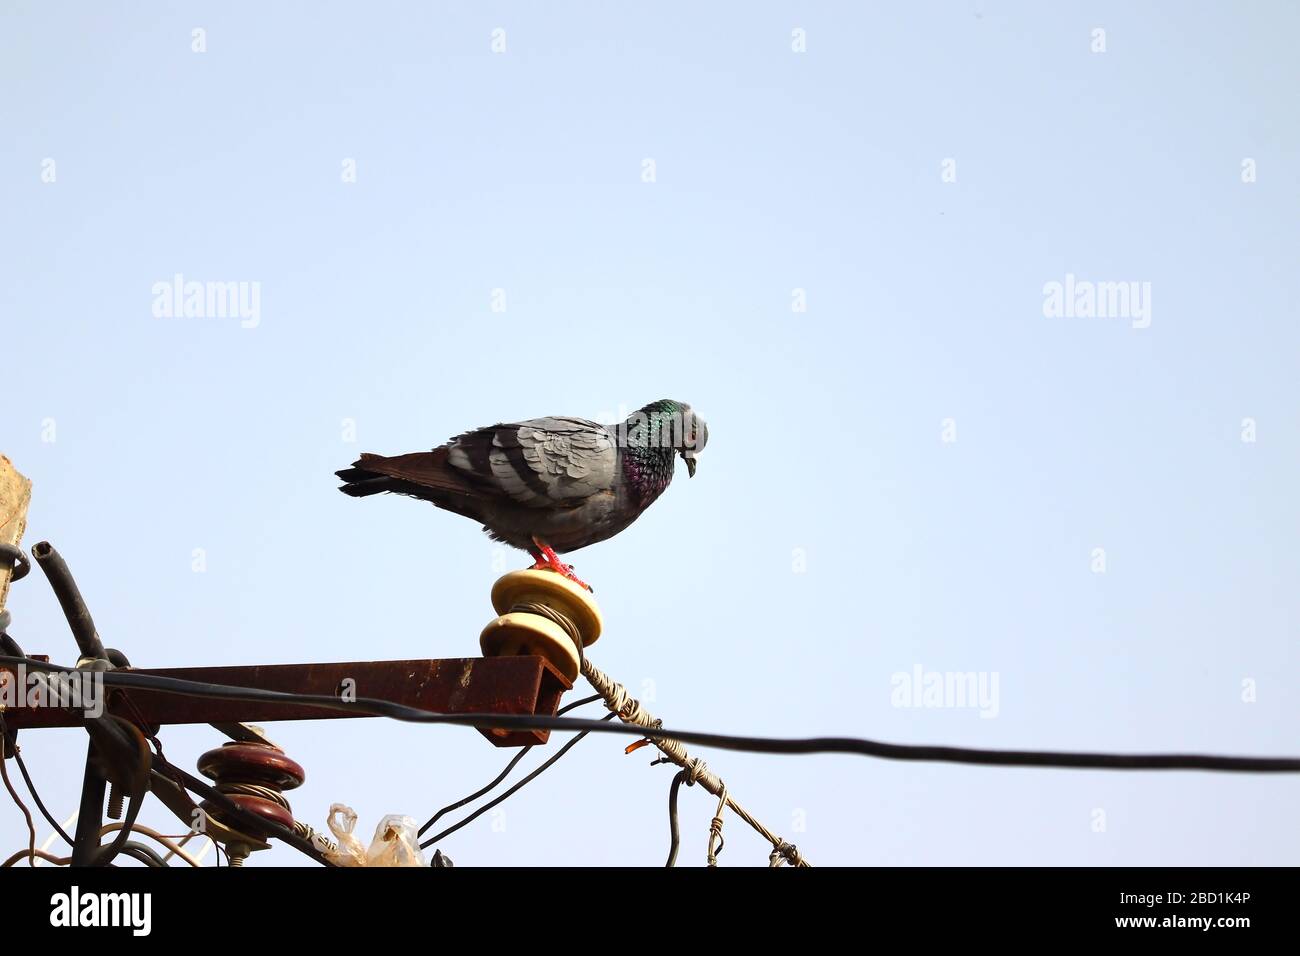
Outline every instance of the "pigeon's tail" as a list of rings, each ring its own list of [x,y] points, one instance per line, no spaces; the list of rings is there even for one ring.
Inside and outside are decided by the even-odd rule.
[[[355,497],[363,497],[384,492],[395,491],[396,480],[389,477],[366,471],[358,467],[337,471],[337,476],[345,482],[339,490],[348,495]]]
[[[477,519],[479,495],[463,476],[447,463],[447,447],[441,446],[431,451],[388,457],[365,453],[349,468],[338,471],[336,475],[345,482],[338,489],[353,498],[388,492],[406,495],[429,501],[442,508]]]

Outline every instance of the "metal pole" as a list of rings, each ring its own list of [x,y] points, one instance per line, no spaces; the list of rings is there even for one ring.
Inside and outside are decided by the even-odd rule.
[[[74,836],[74,844],[71,857],[71,866],[87,866],[92,864],[100,846],[100,831],[103,825],[103,808],[107,781],[97,768],[97,749],[93,740],[88,746],[79,813]]]

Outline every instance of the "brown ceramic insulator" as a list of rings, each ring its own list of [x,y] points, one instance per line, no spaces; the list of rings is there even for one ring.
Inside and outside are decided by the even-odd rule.
[[[305,771],[299,764],[271,745],[232,742],[203,754],[198,761],[198,770],[219,784],[227,781],[258,784],[278,790],[289,790],[300,786],[305,781]]]
[[[225,795],[242,809],[259,817],[292,829],[295,821],[291,810],[273,801],[259,797],[237,793]],[[206,800],[201,806],[207,812],[220,822],[235,829],[239,829],[243,821],[233,821],[224,816],[223,809]],[[249,835],[264,838],[269,835],[264,831]]]
[[[263,820],[274,822],[288,828],[294,828],[294,816],[281,791],[295,789],[305,781],[305,770],[271,743],[228,742],[203,754],[198,761],[198,770],[213,780],[217,790],[242,809]],[[220,806],[211,801],[205,801],[201,807],[221,824],[259,840],[265,840],[271,833],[235,819]]]

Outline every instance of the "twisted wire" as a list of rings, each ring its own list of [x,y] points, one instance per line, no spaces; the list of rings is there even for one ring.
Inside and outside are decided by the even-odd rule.
[[[728,803],[727,789],[724,782],[717,811],[711,821],[707,853],[707,863],[709,867],[717,867],[717,857],[721,852],[725,844],[722,835],[723,820],[722,815]]]
[[[584,645],[579,627],[570,617],[558,609],[542,603],[524,601],[512,605],[507,613],[528,613],[537,615],[549,620],[561,627],[574,644],[578,657],[580,669],[585,662]]]
[[[697,783],[713,795],[717,796],[743,820],[779,851],[787,862],[798,867],[811,866],[793,845],[786,842],[766,827],[737,801],[726,792],[725,784],[701,759],[691,757],[685,746],[678,740],[659,737],[650,732],[647,737],[670,761],[686,770],[692,783]],[[582,669],[583,676],[602,697],[610,711],[617,714],[623,722],[640,726],[652,731],[662,727],[662,722],[647,711],[636,698],[632,696],[624,686],[610,677],[589,661],[584,659]]]

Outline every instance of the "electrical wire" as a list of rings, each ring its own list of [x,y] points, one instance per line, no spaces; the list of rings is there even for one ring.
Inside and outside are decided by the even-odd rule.
[[[105,686],[144,690],[211,699],[303,704],[336,711],[375,714],[409,722],[515,730],[584,731],[668,739],[734,751],[777,754],[839,753],[905,761],[931,761],[992,766],[1028,766],[1079,769],[1136,770],[1198,770],[1232,772],[1300,773],[1300,757],[1251,757],[1193,754],[1137,754],[996,750],[940,746],[895,744],[854,737],[773,738],[658,728],[648,735],[645,728],[600,720],[537,715],[433,713],[385,700],[360,697],[349,703],[328,695],[315,695],[213,684],[132,672],[110,671],[102,673]],[[31,659],[0,656],[0,664],[24,663],[31,669],[69,673],[73,669]]]
[[[426,849],[465,826],[484,813],[503,802],[552,766],[590,732],[585,730],[576,735],[547,760],[510,788],[457,823],[419,844],[421,849]],[[598,724],[611,720],[617,715],[611,712],[594,723]]]
[[[0,864],[0,868],[8,868],[13,866],[22,859],[26,858],[30,860],[38,858],[60,866],[70,865],[71,857],[59,857],[39,849],[30,848],[16,852]]]
[[[159,868],[168,868],[166,864],[154,849],[137,841],[125,840],[113,856],[120,854],[130,856],[150,867]]]
[[[25,818],[29,833],[29,853],[28,860],[31,867],[35,867],[35,860],[38,853],[36,846],[36,832],[32,816],[30,811],[20,797],[12,783],[7,770],[6,750],[9,744],[9,740],[1,717],[0,719],[0,775],[7,790]]]
[[[24,780],[28,790],[41,814],[59,836],[71,846],[73,841],[66,831],[52,815],[43,801],[32,779],[21,753],[21,749],[16,745],[16,733],[13,739],[9,738],[2,714],[0,716],[0,739],[8,743],[0,743],[0,748],[12,744],[12,754]]]
[[[149,827],[136,823],[131,828],[133,834],[141,834],[152,838],[169,851],[168,856],[175,855],[179,857],[192,867],[201,867],[200,861],[181,848],[183,843],[196,835],[192,832],[184,837],[181,844],[175,843],[168,837]],[[101,838],[124,827],[124,823],[116,822],[102,828],[99,834]],[[164,865],[167,860],[163,859]]]
[[[52,831],[38,849],[44,851],[48,851],[55,840],[59,838],[59,833]],[[72,813],[68,819],[64,821],[60,829],[64,831],[75,824],[79,817],[80,813],[79,808]]]
[[[420,845],[424,849],[453,833],[518,791],[555,763],[591,731],[673,740],[737,751],[782,754],[842,753],[905,761],[933,761],[992,766],[1029,766],[1077,769],[1142,770],[1200,770],[1234,772],[1300,772],[1300,757],[1249,757],[1191,754],[1129,754],[994,750],[937,746],[893,744],[851,737],[772,738],[656,728],[650,735],[641,727],[609,723],[614,712],[599,720],[537,715],[483,714],[437,714],[385,700],[360,697],[348,703],[329,695],[312,695],[208,683],[112,670],[103,674],[104,685],[210,699],[303,704],[330,710],[386,716],[408,722],[522,730],[580,731],[562,749],[499,797]],[[238,819],[244,812],[213,788],[180,770],[160,756],[153,757],[156,769],[217,803]],[[35,849],[35,831],[30,812],[21,801],[0,760],[0,772],[9,791],[27,819],[31,842],[29,849],[10,859],[58,859]],[[262,829],[323,863],[322,855],[289,828],[260,820]],[[22,664],[39,671],[70,673],[74,670],[27,657],[0,656],[0,664]],[[421,835],[442,815],[492,790],[519,763],[520,753],[490,785],[460,803],[438,812],[421,831]],[[112,847],[119,851],[125,842],[121,835]]]
[[[665,867],[670,868],[675,866],[680,844],[680,831],[678,811],[678,798],[680,789],[683,783],[689,783],[691,776],[690,771],[683,769],[675,775],[670,786],[668,802],[669,808],[670,836],[670,849]]]
[[[71,846],[74,841],[47,808],[35,786],[22,757],[20,749],[15,744],[14,751],[14,757],[28,789],[37,807],[45,819],[50,825],[58,836]]]
[[[529,745],[522,748],[507,764],[500,774],[488,784],[466,797],[437,811],[419,830],[417,835],[421,836],[447,813],[465,806],[489,792],[502,782],[535,745]],[[557,711],[557,717],[584,705],[602,699],[598,693],[564,706]]]
[[[211,837],[207,837],[206,842],[196,854],[191,854],[197,866],[202,866],[203,861],[209,851],[219,846]],[[164,857],[164,862],[168,861],[175,855],[186,855],[179,853],[193,837],[199,834],[192,832],[175,842],[177,850],[170,850]],[[218,852],[218,865],[220,859]],[[140,829],[138,823],[136,829]]]

